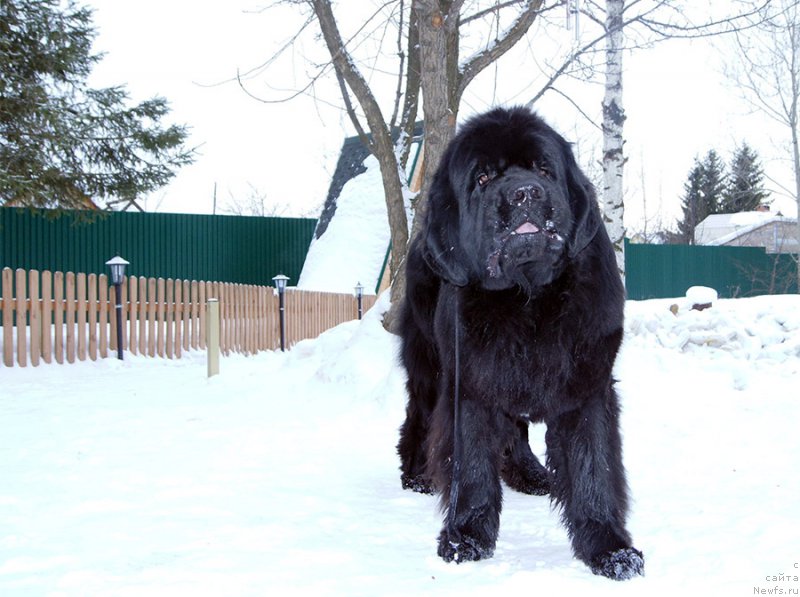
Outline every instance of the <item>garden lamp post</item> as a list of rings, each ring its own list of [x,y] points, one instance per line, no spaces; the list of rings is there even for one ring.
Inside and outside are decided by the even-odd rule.
[[[285,307],[284,296],[287,283],[290,278],[282,274],[273,277],[274,286],[277,290],[279,298],[279,310],[280,332],[281,351],[285,351]]]
[[[116,321],[117,351],[119,360],[123,360],[122,325],[122,304],[121,287],[125,271],[125,267],[130,263],[118,255],[106,262],[111,271],[111,281],[115,288],[116,308]]]
[[[359,281],[355,287],[355,295],[357,299],[358,311],[358,319],[361,320],[363,314],[362,303],[364,287]]]

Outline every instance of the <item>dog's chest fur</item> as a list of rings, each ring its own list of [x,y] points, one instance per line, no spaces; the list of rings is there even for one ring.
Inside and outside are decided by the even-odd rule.
[[[492,403],[513,416],[525,415],[534,420],[541,420],[556,409],[563,398],[567,383],[572,374],[575,354],[581,350],[581,340],[592,341],[575,328],[578,322],[568,303],[558,291],[531,298],[515,291],[501,292],[465,292],[460,306],[461,348],[461,381],[470,394]]]

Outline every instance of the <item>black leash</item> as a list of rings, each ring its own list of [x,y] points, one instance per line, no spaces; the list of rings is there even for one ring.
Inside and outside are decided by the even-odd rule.
[[[450,494],[448,513],[448,527],[451,537],[460,539],[460,535],[457,530],[455,524],[456,508],[460,492],[462,451],[460,395],[460,327],[459,304],[459,287],[454,285],[455,298],[454,337],[454,387],[453,420],[453,444],[452,467]]]

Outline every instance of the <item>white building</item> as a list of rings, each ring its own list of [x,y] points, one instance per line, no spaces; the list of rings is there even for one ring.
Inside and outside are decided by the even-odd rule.
[[[783,216],[779,213],[773,214],[768,209],[761,211],[744,212],[729,214],[716,214],[708,216],[695,228],[694,237],[696,245],[764,247],[768,253],[797,253],[800,249],[796,219]]]

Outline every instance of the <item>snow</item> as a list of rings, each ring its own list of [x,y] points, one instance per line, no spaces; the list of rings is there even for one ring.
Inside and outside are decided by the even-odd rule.
[[[337,199],[336,212],[323,236],[313,239],[297,285],[299,289],[342,293],[351,293],[358,282],[364,284],[365,292],[374,294],[390,242],[390,234],[380,168],[376,158],[370,154],[364,163],[367,171],[347,182]]]
[[[0,370],[0,594],[6,596],[73,595],[515,595],[546,594],[599,595],[694,594],[744,595],[776,587],[797,592],[800,477],[798,376],[800,372],[800,296],[720,300],[705,311],[690,311],[683,299],[628,302],[625,342],[615,372],[623,406],[625,458],[633,498],[629,527],[646,560],[646,576],[620,584],[596,576],[572,557],[566,533],[547,499],[506,491],[499,541],[492,560],[448,565],[435,555],[441,517],[434,498],[401,490],[395,445],[404,414],[404,374],[397,364],[398,341],[380,326],[380,313],[388,306],[385,294],[362,322],[350,321],[289,350],[223,358],[220,375],[207,380],[204,352],[193,352],[176,361],[140,357]],[[530,439],[541,455],[543,428],[535,426]]]
[[[686,290],[686,298],[690,307],[697,305],[708,305],[712,304],[718,300],[718,294],[715,289],[703,286],[693,286]]]
[[[699,223],[695,232],[696,243],[702,245],[723,245],[770,223],[794,222],[794,218],[789,218],[769,212],[751,211],[726,214],[712,214]]]
[[[375,294],[391,242],[385,197],[379,163],[373,155],[368,155],[363,164],[367,170],[347,181],[336,200],[336,210],[323,235],[312,240],[297,286],[299,289],[350,294],[357,282],[361,282],[367,294]],[[411,203],[416,194],[403,184],[403,196],[408,222],[413,222]],[[408,172],[401,174],[401,180],[411,176],[415,161],[412,157],[408,164]],[[420,143],[411,143],[410,156],[415,156],[420,150]],[[396,142],[397,151],[401,148],[402,135]]]

